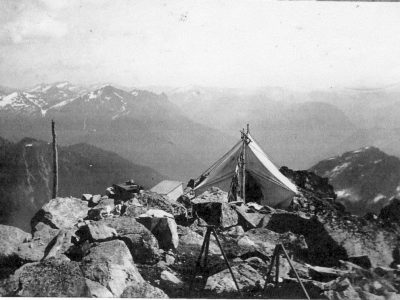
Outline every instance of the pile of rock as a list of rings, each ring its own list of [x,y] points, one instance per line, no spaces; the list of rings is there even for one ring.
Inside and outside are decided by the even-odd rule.
[[[399,228],[351,216],[329,205],[310,213],[301,209],[289,211],[275,209],[255,203],[229,202],[227,193],[213,187],[198,197],[188,200],[195,218],[188,218],[186,207],[157,194],[147,191],[134,192],[129,199],[119,199],[115,193],[108,196],[84,194],[81,199],[73,198],[57,198],[51,200],[39,210],[32,220],[32,235],[13,227],[0,225],[0,296],[105,297],[150,297],[154,298],[177,297],[237,297],[238,293],[214,237],[210,239],[208,262],[208,268],[204,269],[205,277],[196,276],[193,289],[189,290],[195,264],[204,240],[205,224],[216,226],[222,246],[229,260],[243,296],[247,298],[272,297],[304,297],[293,271],[285,259],[280,260],[278,285],[272,284],[264,291],[265,278],[276,244],[284,245],[298,273],[312,298],[343,299],[387,299],[397,297],[400,289],[399,272],[397,268],[400,258],[398,247]],[[301,199],[310,207],[314,200],[305,196]]]

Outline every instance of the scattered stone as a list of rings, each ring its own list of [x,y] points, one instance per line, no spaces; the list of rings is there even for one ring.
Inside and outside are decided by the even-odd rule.
[[[110,290],[115,297],[120,297],[127,286],[143,283],[144,281],[133,262],[132,257],[125,243],[119,240],[113,240],[111,241],[104,242],[90,249],[90,253],[84,257],[81,266],[81,268],[85,277],[91,280],[99,283]]]
[[[71,228],[77,223],[79,219],[86,217],[88,212],[88,202],[80,200],[76,198],[61,198],[59,197],[51,200],[46,204],[36,213],[31,222],[32,230],[35,231],[36,225],[40,222],[47,224],[53,228],[59,229],[63,228],[66,229]]]

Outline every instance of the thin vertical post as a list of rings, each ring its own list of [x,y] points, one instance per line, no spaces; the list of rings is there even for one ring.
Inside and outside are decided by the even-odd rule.
[[[52,133],[52,137],[53,157],[53,189],[52,198],[56,198],[58,193],[58,159],[57,142],[56,137],[55,124],[54,120],[51,121]]]
[[[242,195],[243,201],[245,204],[246,200],[246,161],[245,163],[246,157],[246,137],[244,133],[243,133],[242,138],[243,138],[243,142],[242,161]]]

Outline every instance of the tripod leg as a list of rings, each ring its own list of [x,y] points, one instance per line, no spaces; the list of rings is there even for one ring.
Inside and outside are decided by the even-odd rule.
[[[192,290],[192,289],[195,279],[196,276],[199,268],[201,268],[201,261],[203,253],[204,252],[207,241],[207,237],[209,237],[208,232],[207,230],[200,252],[200,253],[196,262],[196,263],[193,275],[191,280],[189,290],[189,294]]]
[[[279,283],[279,277],[280,261],[280,255],[279,250],[281,249],[279,249],[276,254],[276,263],[275,278],[275,282],[276,286],[274,287],[277,287]]]
[[[273,255],[272,254],[270,265],[265,279],[265,283],[264,290],[266,290],[267,286],[267,285],[269,282],[272,270],[274,265],[277,252],[277,245],[274,250]]]
[[[290,259],[283,245],[281,245],[281,248],[284,254],[284,255],[288,261],[289,264],[292,270],[293,270],[298,281],[307,299],[310,300],[310,296],[309,296],[307,291],[304,286],[299,276]]]
[[[216,239],[218,245],[220,249],[226,264],[227,265],[234,282],[237,289],[241,296],[243,296],[242,295],[237,282],[230,265],[228,260],[223,249],[221,245],[218,237],[214,228],[212,228],[212,231]]]
[[[208,262],[209,246],[210,242],[211,230],[210,228],[207,228],[207,230],[205,238],[206,243],[205,248],[204,265],[203,263],[204,268],[207,267]]]

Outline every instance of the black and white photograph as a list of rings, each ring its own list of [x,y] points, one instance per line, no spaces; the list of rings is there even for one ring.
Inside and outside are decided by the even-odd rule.
[[[400,3],[396,1],[162,0],[0,0],[0,297],[7,297],[249,299],[400,300]]]

